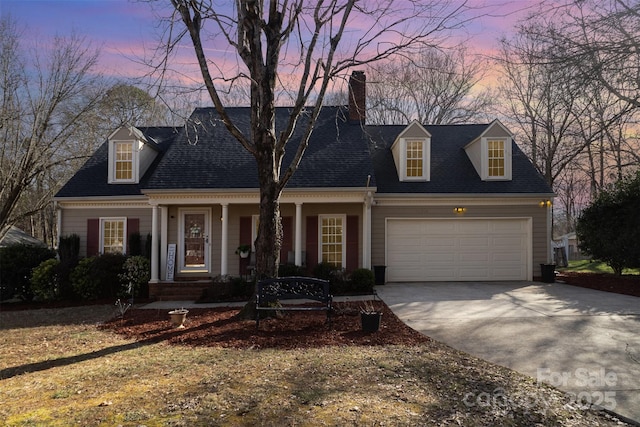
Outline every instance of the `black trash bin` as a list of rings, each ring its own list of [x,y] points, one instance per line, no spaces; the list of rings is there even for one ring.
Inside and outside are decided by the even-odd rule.
[[[555,281],[555,269],[556,265],[554,264],[540,264],[542,277],[542,282],[547,283],[554,283]]]
[[[379,266],[374,266],[374,270],[375,282],[376,285],[385,285],[386,266],[382,265],[377,265]]]

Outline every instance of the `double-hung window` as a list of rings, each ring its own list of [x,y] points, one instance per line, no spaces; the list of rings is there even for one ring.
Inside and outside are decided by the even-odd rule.
[[[343,215],[330,216],[319,216],[319,249],[320,261],[330,264],[341,269],[346,263],[346,255],[345,246],[346,236],[345,232],[346,224],[346,217]]]
[[[114,176],[116,181],[129,181],[133,179],[133,142],[119,142],[115,144],[115,165]]]
[[[422,178],[424,175],[424,147],[423,149],[424,142],[421,140],[407,140],[405,152],[406,154],[406,174],[407,178]]]
[[[488,176],[491,178],[500,178],[505,176],[505,140],[487,140],[488,160]]]
[[[100,237],[100,248],[101,253],[126,253],[126,218],[101,218],[100,223],[101,236]]]

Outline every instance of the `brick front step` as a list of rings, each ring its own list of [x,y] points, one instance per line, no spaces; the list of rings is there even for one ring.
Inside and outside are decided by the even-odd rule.
[[[183,280],[171,282],[149,283],[149,297],[154,300],[161,301],[169,301],[192,300],[194,301],[200,298],[203,290],[209,288],[212,284],[211,279],[206,280],[191,280],[189,281]]]

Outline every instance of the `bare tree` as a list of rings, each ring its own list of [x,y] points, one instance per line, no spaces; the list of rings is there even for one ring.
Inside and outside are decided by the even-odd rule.
[[[503,78],[500,83],[500,90],[507,109],[505,115],[516,124],[523,147],[534,164],[552,187],[555,180],[562,172],[584,149],[589,142],[578,136],[578,125],[586,106],[580,99],[585,95],[583,86],[569,76],[576,70],[569,66],[562,66],[546,61],[546,47],[530,29],[536,25],[529,23],[521,26],[514,38],[502,40],[499,61]]]
[[[81,36],[73,35],[67,38],[54,37],[49,50],[36,46],[29,49],[21,44],[21,35],[16,23],[9,17],[2,17],[0,21],[0,139],[2,143],[0,150],[0,237],[4,235],[11,225],[39,210],[49,202],[52,193],[56,188],[44,180],[38,181],[54,168],[63,165],[76,155],[68,149],[67,143],[76,125],[98,101],[95,88],[99,79],[92,73],[98,57],[98,52],[90,47]],[[25,194],[31,190],[37,181],[40,192],[28,203],[20,203]]]
[[[485,61],[479,58],[474,58],[463,48],[452,50],[441,50],[434,48],[426,48],[411,57],[400,57],[393,61],[387,61],[372,65],[368,78],[369,87],[368,92],[368,116],[374,124],[403,124],[415,119],[424,124],[455,124],[485,121],[494,99],[488,90],[478,90],[478,84],[486,75]]]
[[[553,60],[559,63],[569,63],[578,64],[582,77],[586,80],[595,80],[618,98],[636,107],[640,107],[640,4],[635,0],[568,0],[564,7],[557,7],[547,13],[557,24],[551,32],[547,26],[538,29],[539,34],[549,45],[553,46]]]
[[[448,30],[460,24],[465,6],[464,0],[455,6],[451,1],[407,0],[400,4],[389,0],[362,1],[352,0],[297,0],[283,1],[235,0],[232,10],[225,10],[212,0],[170,0],[174,8],[173,25],[167,32],[166,46],[171,50],[187,35],[190,39],[207,93],[228,130],[255,159],[260,187],[260,210],[258,235],[256,245],[256,269],[259,276],[276,277],[282,236],[280,217],[280,195],[297,168],[304,154],[330,82],[345,75],[349,69],[388,58],[397,53],[428,44],[438,44]],[[251,129],[249,134],[242,133],[227,114],[220,93],[220,86],[239,79],[250,83]],[[289,97],[290,109],[288,124],[282,129],[275,129],[275,108],[281,93]],[[238,64],[230,73],[220,63],[209,58],[206,42],[220,50],[234,52],[229,62]],[[296,147],[288,147],[295,126],[303,126],[304,134]],[[294,161],[283,170],[282,163],[285,148],[296,152]],[[284,77],[288,74],[295,74],[295,86],[287,87]],[[159,68],[166,71],[170,56],[168,52]]]

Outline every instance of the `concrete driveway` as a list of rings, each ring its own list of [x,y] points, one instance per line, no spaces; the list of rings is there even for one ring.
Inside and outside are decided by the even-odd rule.
[[[400,319],[413,328],[435,339],[473,355],[520,372],[564,390],[577,401],[596,403],[628,419],[640,422],[640,298],[586,289],[558,283],[546,284],[530,282],[496,283],[439,283],[390,284],[376,287],[378,294]]]

